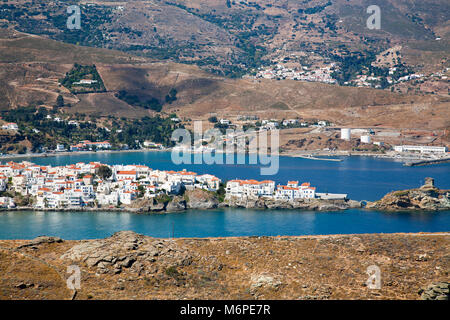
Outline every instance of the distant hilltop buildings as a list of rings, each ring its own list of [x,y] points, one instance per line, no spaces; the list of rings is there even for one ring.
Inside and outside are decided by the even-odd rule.
[[[108,141],[100,142],[92,142],[88,140],[86,140],[74,145],[70,146],[70,151],[89,151],[94,149],[97,150],[106,150],[111,149],[111,145]]]
[[[97,80],[83,79],[77,82],[74,82],[73,85],[90,85],[98,82]]]
[[[307,67],[303,67],[301,71],[296,70],[285,66],[281,64],[277,64],[276,66],[271,69],[267,69],[261,70],[256,74],[255,78],[272,79],[286,79],[307,81],[314,82],[321,82],[323,83],[334,84],[338,82],[332,76],[332,74],[336,65],[333,63],[328,66],[309,71]]]
[[[7,123],[1,126],[3,127],[0,127],[4,130],[10,130],[17,131],[19,129],[17,124],[15,123]]]

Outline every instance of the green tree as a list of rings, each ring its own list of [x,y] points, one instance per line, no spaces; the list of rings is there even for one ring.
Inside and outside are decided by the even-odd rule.
[[[174,88],[172,88],[169,93],[170,94],[166,95],[165,99],[167,103],[171,104],[173,102],[177,100],[176,94],[177,96],[177,90]]]
[[[217,117],[215,116],[211,116],[213,117],[208,118],[208,121],[212,123],[217,123],[218,121]]]
[[[64,99],[62,95],[58,95],[58,98],[57,96],[55,107],[60,108],[64,106]]]
[[[101,177],[102,179],[106,179],[112,176],[112,169],[111,171],[110,167],[106,166],[103,165],[98,168],[97,175]]]

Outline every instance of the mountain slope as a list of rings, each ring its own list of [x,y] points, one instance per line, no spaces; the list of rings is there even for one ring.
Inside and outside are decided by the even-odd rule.
[[[160,59],[169,59],[177,62],[194,63],[215,73],[234,76],[240,76],[256,69],[287,58],[297,65],[315,66],[334,61],[339,62],[345,56],[372,56],[396,45],[404,47],[405,60],[409,61],[412,67],[420,71],[424,68],[440,68],[440,62],[423,60],[420,64],[409,55],[415,54],[406,48],[417,47],[417,42],[431,46],[438,36],[444,44],[438,51],[445,57],[449,47],[448,37],[450,30],[450,6],[447,0],[431,0],[426,2],[419,0],[282,0],[239,1],[215,0],[133,0],[105,1],[101,0],[85,1],[71,1],[70,5],[79,2],[82,12],[82,30],[70,30],[66,28],[67,12],[67,3],[62,1],[49,2],[43,0],[27,1],[8,1],[0,6],[0,19],[4,19],[4,25],[13,26],[24,32],[41,34],[54,39],[91,46],[113,48]],[[382,16],[381,30],[370,30],[365,27],[369,15],[365,10],[371,5],[379,5]],[[420,46],[419,51],[427,51],[426,47]]]
[[[108,50],[75,46],[21,33],[3,32],[0,44],[2,54],[0,68],[0,81],[3,92],[1,105],[3,109],[31,104],[53,106],[59,93],[63,95],[65,102],[71,104],[72,108],[64,108],[65,112],[94,114],[102,116],[139,117],[153,114],[153,111],[129,105],[116,97],[117,92],[125,90],[138,96],[155,97],[163,102],[165,97],[173,87],[177,92],[177,100],[171,103],[164,103],[163,111],[169,113],[174,112],[183,117],[194,119],[207,119],[212,113],[224,117],[234,117],[239,115],[254,114],[262,118],[296,118],[325,119],[337,124],[348,125],[355,124],[371,126],[382,125],[401,128],[424,128],[435,129],[448,127],[449,119],[445,112],[449,105],[449,99],[435,95],[410,95],[393,93],[383,90],[367,89],[294,81],[229,79],[207,73],[196,66],[154,61]],[[73,67],[73,63],[95,64],[105,84],[107,92],[75,95],[59,85],[58,80]]]

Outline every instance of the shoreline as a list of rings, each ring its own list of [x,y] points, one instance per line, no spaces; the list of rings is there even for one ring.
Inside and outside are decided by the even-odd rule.
[[[405,166],[411,163],[415,164],[412,166],[421,165],[427,165],[445,163],[450,161],[450,157],[448,156],[437,158],[424,157],[413,154],[400,155],[398,154],[362,152],[348,151],[334,151],[312,150],[302,150],[300,151],[291,151],[279,153],[279,156],[283,157],[300,158],[308,160],[321,161],[340,161],[341,159],[316,158],[314,157],[350,157],[354,156],[369,157],[384,159],[389,159],[404,162]],[[46,158],[62,156],[76,156],[100,154],[134,153],[159,152],[172,152],[171,147],[166,149],[150,149],[128,150],[113,150],[91,151],[82,151],[74,152],[66,151],[62,152],[44,153],[22,154],[9,154],[0,156],[0,163],[3,159],[8,160],[34,158]]]
[[[171,149],[166,149],[162,150],[158,149],[141,149],[139,150],[117,150],[95,151],[87,151],[69,152],[69,151],[50,153],[42,153],[24,154],[4,155],[0,156],[0,160],[4,159],[9,160],[13,159],[36,158],[47,158],[61,156],[72,156],[70,155],[76,156],[96,154],[104,154],[127,153],[151,152],[166,152]]]
[[[113,208],[82,208],[78,207],[70,208],[40,208],[30,207],[0,208],[0,212],[13,212],[22,211],[45,212],[113,212],[122,213],[145,214],[161,214],[184,213],[193,210],[208,211],[212,211],[220,209],[230,209],[271,210],[282,210],[289,211],[296,210],[303,211],[326,212],[332,212],[345,211],[351,209],[364,209],[362,205],[361,206],[362,201],[350,200],[325,200],[315,199],[315,201],[311,203],[305,202],[280,202],[272,206],[258,206],[253,204],[248,206],[240,203],[235,204],[221,203],[216,206],[210,207],[204,207],[200,206],[194,207],[185,204],[185,208],[169,208],[167,203],[162,207],[151,209],[146,210],[142,207],[136,208],[127,207]]]

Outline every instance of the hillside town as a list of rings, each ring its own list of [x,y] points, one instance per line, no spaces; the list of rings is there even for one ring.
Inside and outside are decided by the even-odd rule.
[[[333,63],[327,66],[313,70],[308,70],[308,67],[303,66],[301,70],[290,68],[280,64],[268,69],[261,68],[253,78],[256,79],[284,79],[305,81],[314,82],[319,82],[331,84],[335,84],[338,82],[331,76],[337,64]]]
[[[300,199],[310,199],[316,197],[316,188],[307,183],[300,184],[296,181],[289,181],[287,185],[276,185],[275,181],[267,180],[263,181],[249,180],[232,180],[223,185],[220,179],[213,175],[207,174],[200,175],[186,170],[178,171],[172,171],[154,170],[144,165],[106,165],[99,162],[79,163],[62,166],[43,166],[28,162],[16,163],[11,161],[5,164],[0,164],[0,208],[12,209],[16,207],[15,199],[28,199],[26,203],[21,205],[36,209],[58,209],[67,208],[71,209],[92,208],[115,208],[124,205],[130,205],[137,199],[149,199],[167,196],[173,196],[182,194],[184,190],[200,189],[216,193],[221,187],[225,189],[225,199],[237,198],[241,200],[263,198],[276,200],[293,201]]]
[[[183,189],[189,190],[197,188],[212,191],[217,191],[221,181],[217,177],[207,174],[202,175],[184,170],[179,172],[155,170],[143,165],[117,165],[109,166],[98,162],[84,163],[79,163],[63,166],[42,166],[27,162],[18,163],[10,162],[0,166],[0,196],[0,208],[15,208],[15,204],[11,193],[32,199],[28,206],[38,209],[55,208],[116,207],[122,204],[129,205],[138,198],[153,198],[163,195],[173,195],[180,194]]]

